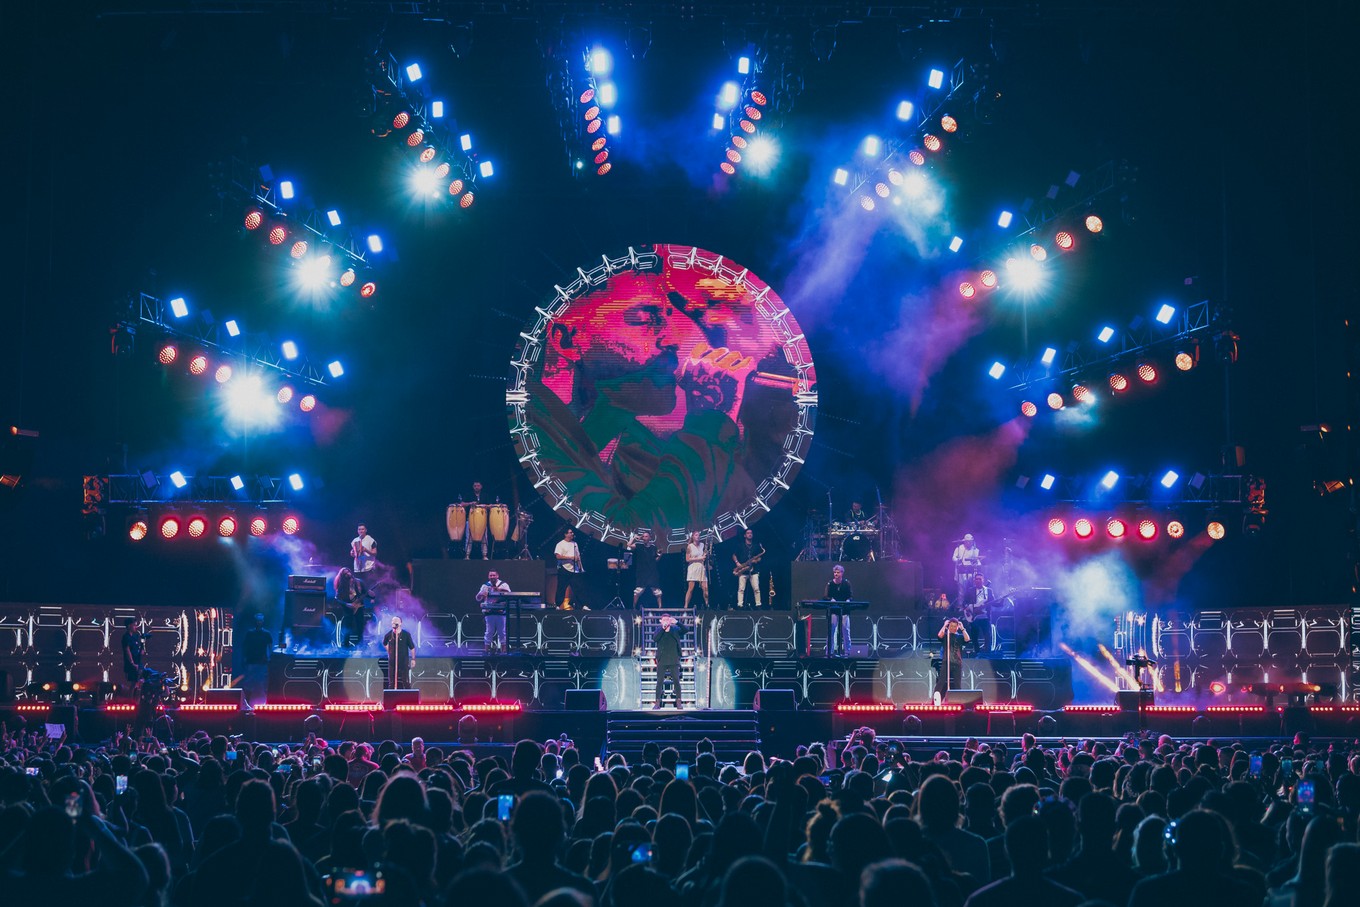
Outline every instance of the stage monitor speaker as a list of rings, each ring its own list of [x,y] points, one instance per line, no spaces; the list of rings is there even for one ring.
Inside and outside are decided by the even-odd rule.
[[[1139,697],[1142,696],[1142,704],[1144,708],[1154,706],[1154,691],[1121,690],[1115,692],[1115,705],[1123,711],[1137,711],[1139,707]]]
[[[796,705],[793,690],[762,688],[755,693],[753,708],[758,711],[795,711]]]
[[[400,705],[418,705],[420,701],[420,693],[418,689],[383,689],[383,710],[391,710]]]
[[[975,705],[984,702],[984,692],[980,689],[955,689],[945,692],[944,702],[952,704],[958,704],[966,707]]]
[[[244,707],[244,690],[237,688],[219,688],[205,690],[205,703],[212,704],[236,705],[239,709]]]
[[[608,708],[606,696],[602,690],[594,689],[567,689],[565,693],[565,710],[570,711],[604,711]]]
[[[326,611],[326,596],[324,590],[288,590],[285,595],[285,617],[284,624],[296,628],[311,628],[320,627]]]

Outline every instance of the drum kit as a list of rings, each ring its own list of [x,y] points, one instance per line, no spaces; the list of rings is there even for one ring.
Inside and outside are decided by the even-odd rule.
[[[464,504],[460,502],[448,505],[446,512],[446,526],[450,541],[456,546],[461,544],[469,551],[473,545],[488,547],[494,553],[494,545],[504,544],[508,540],[514,543],[527,542],[527,528],[534,518],[522,509],[516,513],[513,528],[509,506],[501,503],[487,504]]]

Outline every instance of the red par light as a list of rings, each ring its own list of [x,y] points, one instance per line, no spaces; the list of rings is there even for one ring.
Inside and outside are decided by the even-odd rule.
[[[727,175],[735,175],[736,169],[730,162],[724,161],[720,163],[720,170]]]
[[[264,219],[263,214],[259,209],[250,209],[246,214],[244,220],[244,226],[246,230],[253,231],[259,228],[262,224]]]
[[[1037,415],[1037,407],[1032,401],[1023,401],[1021,404],[1020,411],[1025,417],[1032,418]]]
[[[1158,374],[1154,365],[1145,362],[1138,365],[1137,372],[1139,379],[1146,383],[1152,383],[1157,380]]]
[[[296,516],[290,515],[284,518],[281,525],[283,532],[287,535],[294,535],[300,530],[300,521]]]
[[[742,135],[732,135],[732,144],[736,149],[745,150],[748,146],[748,142]]]
[[[206,371],[208,364],[206,356],[199,354],[191,358],[189,365],[189,372],[194,375],[201,375]]]
[[[1143,519],[1139,521],[1138,534],[1141,539],[1147,541],[1155,539],[1158,533],[1158,527],[1154,520],[1148,519]]]
[[[1045,261],[1047,257],[1047,251],[1043,246],[1036,243],[1031,245],[1029,251],[1032,258],[1036,261]]]
[[[361,285],[360,290],[360,296],[366,299],[371,298],[376,294],[377,288],[376,283],[372,281],[368,281]]]
[[[959,292],[962,297],[970,299],[975,296],[976,290],[972,284],[968,282],[964,282],[959,285]]]
[[[233,537],[237,529],[237,524],[235,519],[230,516],[224,516],[219,519],[217,528],[219,536],[226,538]]]
[[[252,536],[259,537],[264,535],[267,530],[267,520],[262,516],[257,516],[252,518],[249,524],[249,530]]]
[[[588,88],[583,91],[579,97],[579,103],[584,104],[590,103],[595,97],[595,88]]]
[[[130,525],[128,531],[129,538],[134,541],[140,541],[146,538],[149,531],[149,527],[144,519],[136,519]]]
[[[597,175],[602,176],[608,174],[612,169],[612,162],[606,162],[597,168]]]
[[[407,145],[413,148],[419,146],[424,140],[424,131],[418,128],[410,133],[406,140]]]
[[[1182,538],[1185,533],[1185,526],[1181,521],[1173,519],[1167,523],[1167,533],[1171,538],[1176,539]]]
[[[1056,392],[1052,392],[1047,397],[1047,405],[1053,410],[1061,410],[1064,406],[1064,401],[1062,395]]]
[[[605,162],[609,156],[609,150],[602,150],[595,156],[594,161],[597,165]]]
[[[302,412],[310,412],[315,408],[317,401],[314,395],[309,394],[302,397],[299,402],[299,407]]]
[[[451,167],[448,161],[444,161],[437,165],[433,172],[434,178],[441,180],[445,179],[451,171]]]
[[[745,106],[744,111],[747,118],[753,121],[759,121],[762,117],[763,114],[759,108],[754,106]]]
[[[1048,523],[1048,531],[1052,537],[1060,537],[1066,532],[1067,526],[1063,519],[1054,517],[1050,519]]]
[[[227,383],[232,378],[233,370],[231,366],[227,364],[223,364],[216,369],[214,378],[219,383]]]
[[[919,166],[923,166],[925,162],[925,156],[918,150],[914,149],[908,153],[908,160],[914,165]]]
[[[162,537],[166,539],[173,539],[178,535],[180,528],[180,524],[178,518],[171,516],[167,516],[162,519],[159,527]]]
[[[1094,525],[1088,518],[1080,518],[1073,523],[1074,534],[1081,539],[1088,539],[1094,534]]]
[[[1184,372],[1193,369],[1195,365],[1195,358],[1190,352],[1184,351],[1178,351],[1175,356],[1175,365],[1177,369]]]
[[[192,538],[200,538],[206,530],[207,526],[206,518],[199,516],[192,516],[187,524],[187,529],[188,535]]]
[[[593,151],[598,151],[604,148],[607,142],[607,136],[600,136],[593,141],[591,147]]]
[[[171,343],[166,343],[159,351],[157,357],[159,362],[164,365],[168,365],[174,363],[178,356],[178,351],[176,346]]]
[[[1074,236],[1070,233],[1065,231],[1061,231],[1055,235],[1055,243],[1062,251],[1070,251],[1074,246]]]
[[[279,390],[276,395],[277,401],[282,404],[287,404],[293,399],[294,391],[290,386],[284,385]]]
[[[883,182],[878,182],[875,186],[875,193],[881,198],[886,198],[890,195],[890,190],[887,184]]]
[[[308,247],[308,243],[304,240],[299,240],[294,242],[290,249],[290,256],[295,259],[300,259],[306,254]]]
[[[950,115],[944,115],[941,120],[941,125],[943,130],[949,133],[953,133],[957,131],[958,127],[958,123],[956,119]]]
[[[923,138],[923,144],[926,149],[932,152],[938,152],[942,146],[941,140],[937,137],[931,134],[926,134]]]
[[[598,106],[590,106],[584,113],[584,119],[589,122],[594,120],[599,116],[600,110]]]
[[[738,124],[742,130],[748,134],[753,134],[758,130],[754,123],[746,119],[741,119]]]
[[[287,231],[284,227],[275,225],[271,228],[268,234],[268,240],[273,245],[280,245],[287,239]]]
[[[729,148],[726,152],[727,159],[733,164],[740,163],[742,158],[740,152],[733,148]]]
[[[1088,403],[1094,401],[1094,394],[1087,386],[1080,384],[1074,384],[1072,391],[1072,395],[1077,402]]]
[[[1226,692],[1227,688],[1225,684],[1221,681],[1214,681],[1210,683],[1209,687],[1211,694],[1216,696],[1221,695]]]
[[[1113,393],[1119,393],[1127,390],[1129,383],[1127,376],[1120,373],[1112,373],[1109,377],[1109,385]]]
[[[979,278],[980,283],[986,288],[991,289],[996,287],[998,280],[995,272],[989,270],[985,270],[980,273]]]
[[[450,195],[457,196],[461,194],[464,188],[464,181],[460,178],[456,178],[449,184],[449,188],[448,190]]]
[[[349,287],[355,282],[357,275],[353,268],[348,268],[340,275],[339,282],[342,287]]]
[[[871,211],[875,209],[875,203],[872,197],[863,194],[860,199],[860,203],[862,208],[867,211]]]
[[[402,110],[395,115],[392,121],[393,128],[398,129],[403,129],[410,123],[410,112]]]
[[[1087,216],[1084,223],[1087,230],[1093,234],[1100,233],[1103,229],[1103,220],[1098,216],[1093,214]]]
[[[1221,540],[1225,537],[1226,533],[1225,527],[1223,523],[1217,520],[1213,520],[1208,523],[1206,527],[1206,531],[1210,538],[1215,541]]]
[[[459,200],[460,208],[466,209],[471,207],[475,201],[475,197],[473,192],[469,190],[463,193]]]
[[[768,102],[767,96],[759,90],[753,90],[750,96],[751,100],[758,106],[766,106]]]
[[[592,135],[598,131],[602,126],[603,121],[597,118],[589,121],[586,128],[587,133]]]
[[[418,158],[419,162],[424,163],[428,163],[432,161],[438,152],[433,146],[427,145],[421,149]]]
[[[1106,530],[1109,537],[1116,539],[1123,538],[1127,532],[1127,525],[1122,519],[1116,518],[1112,518],[1107,521]]]

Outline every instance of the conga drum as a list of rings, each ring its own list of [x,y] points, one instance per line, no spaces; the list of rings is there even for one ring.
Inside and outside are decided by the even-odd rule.
[[[469,540],[473,543],[483,543],[486,537],[488,516],[486,505],[476,504],[469,506],[467,524]]]
[[[461,504],[449,504],[446,511],[446,521],[448,533],[451,541],[462,542],[467,525],[467,512],[465,506]]]
[[[504,504],[494,504],[490,506],[488,515],[489,527],[493,540],[498,543],[506,541],[509,530],[510,514],[508,506]]]

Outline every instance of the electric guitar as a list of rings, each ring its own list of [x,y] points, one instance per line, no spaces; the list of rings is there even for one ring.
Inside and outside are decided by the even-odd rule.
[[[756,555],[746,562],[737,564],[732,571],[733,575],[738,577],[751,571],[754,565],[760,562],[765,552],[762,545],[761,550]]]
[[[965,603],[962,610],[963,619],[970,623],[974,621],[981,616],[989,616],[992,602],[991,594],[991,590],[987,589],[987,598],[981,603],[977,602],[975,597],[973,601]]]

